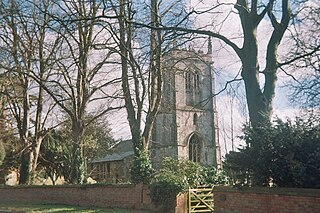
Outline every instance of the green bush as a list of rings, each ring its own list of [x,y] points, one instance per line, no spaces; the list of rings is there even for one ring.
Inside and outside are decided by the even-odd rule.
[[[143,151],[139,151],[139,156],[135,156],[135,157],[132,164],[130,174],[131,172],[131,179],[132,183],[136,184],[140,183],[149,184],[153,175],[154,171],[151,164],[149,152],[146,150],[141,150]]]
[[[203,179],[203,175],[204,167],[203,167],[198,164],[191,161],[174,159],[169,157],[168,157],[163,160],[161,168],[159,173],[155,178],[156,181],[164,181],[171,182],[183,185],[185,190],[189,188],[187,187],[195,187],[199,185],[201,185],[201,183]]]
[[[150,196],[153,203],[157,206],[161,208],[160,212],[170,212],[174,203],[176,196],[181,192],[185,190],[185,185],[184,187],[183,183],[179,183],[175,181],[165,180],[160,180],[160,181],[152,183],[150,186],[150,192],[151,192]]]
[[[155,177],[151,185],[150,184],[151,198],[153,203],[164,208],[169,208],[167,209],[162,209],[162,212],[168,212],[168,209],[170,209],[172,203],[175,199],[179,192],[183,192],[188,190],[190,186],[190,188],[194,188],[198,186],[205,185],[223,185],[228,184],[230,179],[226,176],[224,172],[216,169],[212,167],[204,167],[197,163],[191,161],[183,160],[179,160],[167,157],[163,160],[161,168],[159,172]]]
[[[229,171],[234,173],[240,182],[244,182],[248,181],[254,185],[268,185],[272,184],[282,187],[293,187],[320,188],[320,134],[320,125],[318,120],[310,119],[306,121],[300,119],[283,121],[278,118],[273,125],[258,128],[254,128],[247,126],[244,129],[244,135],[242,138],[246,141],[246,146],[238,152],[232,152],[226,156],[225,166]]]
[[[212,186],[217,185],[226,185],[230,184],[231,180],[229,176],[226,173],[226,172],[220,169],[216,169],[215,167],[205,167],[204,169],[202,183],[204,185],[208,185]]]

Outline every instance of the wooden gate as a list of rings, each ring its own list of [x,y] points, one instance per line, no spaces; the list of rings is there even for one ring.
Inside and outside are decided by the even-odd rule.
[[[214,210],[213,190],[213,188],[211,187],[198,187],[200,188],[193,189],[189,189],[188,199],[189,201],[188,210],[189,208],[189,213],[196,213],[209,212],[213,212]]]

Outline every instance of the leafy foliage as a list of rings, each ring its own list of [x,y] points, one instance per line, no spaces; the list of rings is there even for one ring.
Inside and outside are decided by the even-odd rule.
[[[79,175],[73,173],[81,169],[85,171],[86,169],[83,165],[81,158],[81,154],[77,144],[74,144],[72,140],[72,133],[69,127],[69,122],[65,122],[67,123],[60,129],[51,131],[45,138],[41,148],[41,158],[40,162],[42,167],[45,171],[46,175],[54,182],[58,177],[63,176],[67,182],[71,182],[76,177]],[[98,121],[91,124],[87,129],[84,134],[84,142],[83,146],[84,152],[84,158],[89,159],[95,157],[99,157],[105,155],[114,142],[114,141],[110,133],[110,130],[105,122]],[[78,169],[74,169],[69,165],[75,165],[79,167]]]
[[[184,191],[184,187],[182,183],[171,182],[166,180],[161,180],[158,182],[156,182],[150,185],[151,196],[152,202],[159,208],[160,206],[160,212],[168,212],[172,211],[174,203],[176,197],[179,193],[180,192]]]
[[[150,156],[148,150],[140,150],[137,157],[136,155],[132,163],[132,166],[130,171],[131,175],[131,181],[136,184],[139,183],[149,184],[154,173],[150,159]]]
[[[203,181],[202,179],[204,185],[226,185],[230,184],[231,180],[229,176],[227,175],[225,171],[220,169],[216,169],[215,167],[204,167],[203,177]]]
[[[5,153],[0,170],[1,169],[5,170],[3,171],[17,170],[19,170],[18,169],[20,165],[20,159],[21,151],[23,148],[19,142],[19,139],[13,135],[10,135],[10,139],[9,137],[4,137],[3,141],[2,139],[2,144],[4,149],[4,153]]]
[[[163,160],[161,169],[159,175],[155,178],[157,182],[162,182],[173,183],[177,185],[183,190],[180,191],[186,190],[190,187],[196,187],[197,185],[201,185],[203,178],[203,167],[198,164],[191,161],[174,159],[169,157],[168,157]]]
[[[47,176],[51,179],[54,184],[57,179],[57,178],[69,173],[68,165],[68,156],[69,148],[68,144],[64,142],[64,138],[62,132],[53,130],[46,136],[42,144],[41,149],[41,153],[40,164],[43,169],[44,169],[46,176]]]
[[[306,121],[297,118],[293,123],[291,120],[284,121],[277,119],[273,125],[253,128],[249,126],[244,127],[244,135],[242,138],[246,143],[246,147],[237,152],[232,152],[226,156],[225,168],[236,174],[236,178],[241,181],[250,180],[253,185],[268,185],[271,181],[278,186],[285,187],[295,187],[320,188],[319,177],[320,179],[320,128],[319,121],[311,118]]]
[[[222,170],[218,170],[213,167],[205,167],[201,165],[191,161],[185,160],[179,160],[168,157],[163,160],[161,169],[159,173],[155,178],[153,182],[150,186],[151,192],[151,198],[154,203],[158,205],[163,205],[170,204],[174,200],[178,193],[188,190],[189,187],[196,187],[202,185],[206,185],[210,186],[217,185],[225,185],[229,184],[230,180]]]

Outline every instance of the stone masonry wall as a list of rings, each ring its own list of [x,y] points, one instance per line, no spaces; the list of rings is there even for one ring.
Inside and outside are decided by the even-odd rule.
[[[320,189],[298,189],[276,188],[252,188],[232,189],[225,187],[217,187],[214,191],[214,203],[215,213],[315,213],[320,212]]]

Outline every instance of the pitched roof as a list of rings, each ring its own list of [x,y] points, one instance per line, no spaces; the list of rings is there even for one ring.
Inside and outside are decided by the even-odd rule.
[[[99,159],[95,159],[90,162],[94,163],[105,162],[118,161],[122,160],[127,157],[131,156],[135,153],[132,151],[126,151],[128,152],[120,153],[114,153],[107,155],[104,157]]]
[[[134,155],[133,146],[131,140],[124,140],[126,141],[121,141],[115,145],[110,153],[105,156],[101,158],[95,159],[92,160],[91,163],[108,162],[114,161],[118,161],[122,160],[127,157]]]

